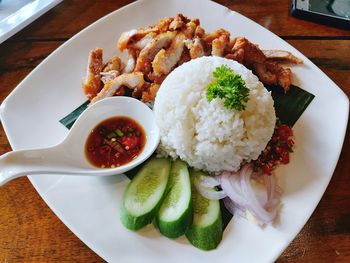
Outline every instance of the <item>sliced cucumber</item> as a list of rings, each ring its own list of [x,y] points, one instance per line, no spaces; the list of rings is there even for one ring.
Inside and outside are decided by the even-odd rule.
[[[125,191],[124,194],[121,207],[121,223],[127,228],[131,230],[137,230],[152,222],[165,196],[171,165],[171,161],[163,158],[152,158],[146,163],[130,182]]]
[[[223,230],[222,225],[222,218],[221,213],[220,204],[218,200],[210,200],[200,195],[193,184],[193,180],[194,180],[196,176],[207,175],[202,172],[198,171],[191,171],[192,193],[193,208],[194,212],[192,225],[191,225],[186,233],[186,236],[192,245],[203,250],[208,250],[215,249],[218,245],[222,239]]]
[[[177,159],[172,165],[169,178],[168,187],[169,191],[166,196],[156,217],[155,224],[163,235],[170,238],[176,238],[184,234],[192,221],[192,207],[191,188],[191,184],[188,169],[186,163]]]

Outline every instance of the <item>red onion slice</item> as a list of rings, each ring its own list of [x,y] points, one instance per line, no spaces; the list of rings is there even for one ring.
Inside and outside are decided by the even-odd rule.
[[[213,188],[197,187],[196,188],[201,195],[206,198],[212,200],[217,200],[225,198],[228,195],[223,191],[217,191]]]
[[[249,165],[245,165],[241,170],[241,184],[242,190],[247,200],[247,207],[248,207],[250,211],[252,211],[257,218],[259,220],[264,224],[272,222],[276,215],[276,211],[274,209],[270,212],[265,209],[264,208],[258,200],[254,191],[252,187],[251,180],[251,176],[253,172]]]
[[[202,176],[204,175],[196,177],[196,180],[198,184],[204,187],[211,188],[220,185],[220,181],[216,178],[211,176]]]
[[[245,218],[246,216],[245,212],[246,210],[245,208],[240,206],[235,203],[228,197],[227,197],[223,199],[224,204],[227,210],[232,214],[236,216],[239,216]]]
[[[246,206],[246,200],[245,200],[239,184],[239,174],[233,173],[225,172],[222,174],[221,181],[221,186],[223,190],[227,193],[227,195],[232,201],[241,206],[244,207]]]
[[[223,191],[217,191],[214,187],[220,184],[220,183],[212,177],[206,176],[201,176],[196,178],[195,177],[194,184],[199,193],[204,197],[211,200],[217,200],[225,198],[228,195]]]
[[[228,198],[224,198],[225,205],[229,211],[247,218],[247,211],[254,215],[261,225],[272,223],[276,216],[280,200],[280,195],[279,188],[276,182],[275,176],[263,175],[254,173],[250,165],[243,166],[239,172],[235,173],[225,172],[221,174],[221,187],[227,194]]]

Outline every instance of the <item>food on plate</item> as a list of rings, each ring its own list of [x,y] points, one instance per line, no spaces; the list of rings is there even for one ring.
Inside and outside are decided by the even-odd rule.
[[[133,72],[135,73],[125,73],[116,77],[115,78],[111,80],[106,82],[106,83],[100,91],[95,97],[91,99],[91,103],[94,103],[104,98],[109,97],[115,95],[116,92],[118,92],[118,95],[124,95],[126,86],[128,88],[137,90],[139,88],[143,86],[144,82],[143,76],[142,73],[138,72]]]
[[[171,165],[170,160],[166,159],[153,158],[147,161],[147,162],[136,175],[130,183],[124,193],[121,208],[121,216],[120,214],[121,221],[125,227],[131,230],[137,230],[151,223],[157,213],[166,193],[167,186]]]
[[[294,143],[293,136],[293,131],[288,125],[277,123],[273,135],[271,139],[268,144],[257,159],[253,161],[253,167],[255,172],[262,171],[264,174],[271,175],[274,169],[280,164],[285,164],[289,163],[289,155],[292,151]]]
[[[243,36],[231,37],[230,32],[221,28],[211,33],[206,32],[198,19],[190,19],[179,13],[174,17],[161,19],[158,24],[146,28],[134,29],[122,33],[117,44],[119,51],[127,53],[127,59],[123,62],[116,54],[103,65],[102,60],[103,51],[99,47],[89,54],[87,75],[83,85],[83,89],[91,104],[110,96],[132,96],[153,107],[161,139],[156,155],[145,163],[132,179],[125,191],[121,207],[121,221],[127,229],[137,230],[153,222],[163,236],[176,238],[184,234],[193,245],[204,250],[215,249],[221,241],[224,227],[222,212],[224,207],[234,215],[241,216],[262,226],[273,223],[278,214],[282,192],[273,171],[279,164],[287,164],[294,144],[292,127],[280,122],[275,113],[283,109],[280,103],[291,102],[290,94],[297,94],[291,83],[291,69],[283,64],[303,64],[301,60],[289,52],[281,50],[263,50]],[[122,134],[112,129],[115,136],[111,139],[119,143],[114,147],[109,140],[107,146],[118,151],[118,146],[126,146],[118,137]],[[286,115],[295,122],[310,101],[310,96],[297,115],[293,115],[293,110]],[[278,111],[274,107],[276,92],[288,99],[276,101]],[[269,85],[269,92],[264,85]]]
[[[92,103],[109,96],[130,94],[134,97],[146,102],[153,102],[159,87],[170,72],[177,67],[188,61],[204,56],[210,56],[223,57],[237,61],[253,71],[262,83],[270,85],[278,85],[287,93],[291,84],[291,70],[282,64],[299,64],[303,62],[287,51],[275,50],[261,50],[258,45],[241,36],[231,37],[230,32],[222,28],[208,34],[201,26],[199,19],[190,19],[178,13],[175,17],[161,19],[158,24],[146,28],[132,29],[121,34],[117,44],[119,51],[127,53],[127,60],[124,62],[116,55],[104,64],[102,62],[103,49],[97,48],[89,53],[87,74],[83,86],[84,93]],[[132,76],[134,78],[131,84],[129,81]]]
[[[205,197],[197,190],[195,181],[203,177],[207,177],[203,172],[191,170],[190,175],[186,164],[182,161],[178,160],[170,162],[170,159],[162,158],[153,158],[145,162],[146,163],[131,181],[125,191],[121,207],[121,220],[124,226],[131,230],[137,230],[153,222],[162,235],[171,238],[176,238],[183,235],[196,247],[205,250],[215,249],[222,240],[223,230],[220,203],[218,199],[209,199]],[[211,186],[210,190],[214,192],[218,192],[215,186]]]
[[[101,168],[112,168],[121,166],[135,159],[142,151],[146,142],[146,136],[144,130],[141,125],[131,118],[122,116],[115,116],[107,119],[98,124],[91,132],[88,137],[85,147],[85,151],[88,161],[95,166]]]
[[[220,185],[227,196],[223,199],[226,207],[232,214],[245,218],[259,225],[263,226],[267,224],[272,224],[277,216],[280,205],[281,190],[277,184],[275,176],[259,173],[255,173],[249,164],[245,164],[238,172],[224,172],[216,179],[220,180]]]
[[[186,163],[177,159],[172,165],[170,172],[168,186],[168,192],[155,218],[155,224],[158,228],[161,234],[170,238],[176,238],[184,234],[192,222],[192,200],[191,185],[189,173]]]
[[[194,210],[193,218],[193,222],[190,227],[186,233],[186,236],[188,239],[194,246],[204,250],[210,250],[214,249],[218,246],[222,239],[223,232],[222,219],[221,213],[220,204],[218,200],[211,200],[204,197],[198,192],[194,186],[192,188],[193,211]],[[197,171],[191,171],[191,179],[195,181],[197,177],[204,175],[203,172]],[[214,191],[216,190],[212,188]]]
[[[179,158],[185,161],[192,167],[210,172],[237,171],[242,163],[257,159],[260,154],[265,148],[273,133],[276,121],[276,117],[273,105],[273,100],[270,94],[256,76],[249,70],[235,61],[213,56],[211,57],[203,57],[190,61],[175,69],[163,82],[157,94],[154,105],[154,112],[161,136],[160,154],[169,155],[173,158]],[[242,78],[249,93],[245,109],[241,111],[225,107],[223,99],[217,98],[207,101],[207,88],[216,80],[213,74],[221,65],[225,65]]]
[[[285,63],[299,64],[303,64],[303,61],[295,56],[291,53],[287,51],[283,50],[262,50],[267,59],[267,60],[284,62]]]
[[[236,73],[231,69],[225,65],[221,65],[220,67],[217,67],[213,73],[214,81],[207,87],[206,96],[209,103],[216,98],[222,99],[224,107],[232,110],[243,111],[249,98],[249,90],[246,86],[245,82],[240,75]]]
[[[101,89],[101,73],[103,65],[103,50],[100,48],[96,48],[96,49],[91,51],[89,55],[87,70],[87,72],[85,80],[83,84],[83,89],[85,93],[85,94],[90,100],[94,98],[99,92]]]
[[[251,42],[245,38],[241,37],[237,37],[230,43],[232,46],[232,52],[224,56],[227,58],[233,59],[241,63],[247,67],[253,70],[254,72],[264,84],[273,85],[277,85],[281,86],[286,93],[291,85],[291,69],[281,66],[279,59],[272,57],[268,59],[259,47]],[[287,62],[293,63],[292,60]]]

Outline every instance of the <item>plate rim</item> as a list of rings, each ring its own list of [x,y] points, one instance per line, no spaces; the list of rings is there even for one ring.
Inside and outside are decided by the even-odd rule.
[[[3,126],[5,132],[8,137],[9,142],[11,146],[15,145],[13,138],[11,138],[6,122],[3,121],[3,117],[6,112],[6,103],[13,97],[25,86],[25,80],[33,74],[42,68],[45,62],[55,56],[67,45],[73,42],[80,37],[80,35],[87,31],[92,29],[93,27],[122,10],[127,9],[135,5],[146,3],[146,0],[142,0],[133,2],[114,11],[102,17],[79,32],[55,50],[37,66],[16,86],[0,105],[0,116]],[[347,112],[345,112],[342,133],[342,146],[338,149],[336,161],[333,163],[332,172],[328,179],[328,181],[323,190],[322,190],[317,203],[307,217],[303,225],[304,226],[316,208],[327,188],[336,168],[344,143],[349,114],[349,99],[343,90],[336,84],[323,72],[313,62],[308,59],[310,63],[312,63],[319,72],[324,77],[333,84],[332,86],[337,90],[344,101]],[[54,213],[68,228],[75,235],[85,244],[102,258],[104,258],[99,252],[99,250],[94,246],[81,237],[76,233],[81,233],[63,216],[58,212],[44,196],[33,181],[29,176],[30,181],[38,193]],[[205,0],[219,6],[225,8],[231,12],[235,13],[253,23],[261,29],[261,28],[273,34],[281,40],[296,50],[298,50],[275,34],[249,18],[244,16],[241,14],[224,6],[210,0]],[[274,257],[274,261],[279,256],[296,236],[294,234],[287,243],[283,250]],[[156,2],[160,0],[151,0]],[[301,227],[298,232],[299,233],[302,228]],[[301,54],[303,53],[297,51]]]

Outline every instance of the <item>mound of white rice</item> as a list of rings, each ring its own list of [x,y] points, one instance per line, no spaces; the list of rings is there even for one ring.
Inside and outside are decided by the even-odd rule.
[[[185,161],[192,167],[210,172],[229,171],[235,171],[239,169],[242,162],[257,159],[261,152],[265,148],[273,133],[276,120],[272,97],[255,75],[242,65],[232,60],[218,57],[202,57],[186,63],[174,70],[163,82],[156,96],[154,108],[157,124],[160,128],[161,142],[158,151],[161,155],[168,155],[174,158],[178,157]],[[210,102],[207,101],[206,94],[207,85],[214,81],[213,73],[222,64],[226,65],[242,77],[250,91],[245,110],[240,112],[224,108],[222,99],[215,99]]]

